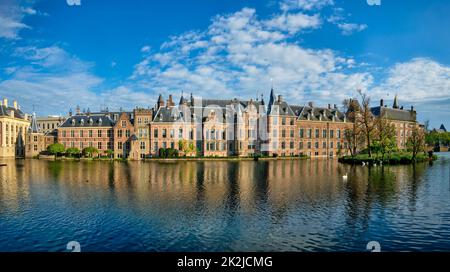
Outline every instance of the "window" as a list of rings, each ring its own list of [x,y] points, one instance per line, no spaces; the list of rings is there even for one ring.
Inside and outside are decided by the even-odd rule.
[[[102,150],[102,142],[98,142],[98,150]]]
[[[315,129],[315,138],[319,138],[319,129]]]
[[[282,125],[286,125],[286,117],[282,117]]]
[[[94,131],[90,130],[89,130],[88,134],[89,132],[89,137],[92,138],[93,136],[93,132]]]
[[[211,140],[215,140],[216,139],[215,136],[215,131],[213,128],[211,131],[211,138],[210,136]]]
[[[282,131],[282,137],[285,138],[286,136],[286,132],[284,128]]]
[[[330,142],[330,149],[333,149],[334,147],[334,142]]]
[[[300,129],[299,134],[300,138],[304,138],[304,129]]]
[[[111,142],[108,142],[107,145],[107,149],[112,150],[113,148],[113,146]]]
[[[325,148],[327,147],[327,143],[324,141],[322,144],[322,148],[326,149]]]
[[[71,138],[75,137],[75,135],[74,130],[71,130],[70,133],[70,137],[73,137]]]
[[[171,142],[170,146],[173,150],[174,148],[174,142]]]
[[[37,145],[34,145],[34,151],[37,151]]]
[[[327,138],[327,131],[326,130],[322,130],[322,138]]]
[[[89,142],[89,147],[93,147],[93,142]]]
[[[341,130],[337,130],[337,138],[340,139],[341,137]]]
[[[81,130],[79,132],[81,138],[85,137],[84,136],[84,132],[85,131]]]
[[[122,127],[126,127],[127,126],[127,122],[126,121],[122,121],[121,124]]]
[[[73,141],[70,143],[70,147],[73,148],[75,147],[75,145]]]
[[[303,142],[299,142],[299,149],[303,149]]]
[[[112,131],[111,130],[107,130],[107,137],[110,138],[112,137]]]
[[[308,138],[312,138],[312,129],[308,129],[307,136]]]
[[[276,117],[272,120],[272,124],[274,125],[278,125],[278,118]]]
[[[138,118],[138,124],[142,124],[142,118]]]
[[[122,150],[123,146],[123,143],[122,142],[118,142],[118,147],[117,145],[118,150]]]
[[[63,131],[62,133],[62,137],[66,137],[66,131]],[[8,129],[8,126],[7,127]]]
[[[125,137],[128,137],[126,138],[130,137],[130,130],[126,130],[125,133]]]
[[[140,148],[141,150],[145,150],[146,149],[146,145],[145,142],[140,142]]]
[[[307,145],[308,149],[311,149],[312,146],[311,142],[308,142]]]
[[[158,150],[158,142],[154,142],[154,152],[157,152]]]
[[[174,129],[171,129],[170,132],[170,138],[174,138]]]
[[[154,129],[153,134],[154,134],[154,138],[158,138],[158,129]]]
[[[101,138],[102,136],[102,130],[98,130],[98,137]]]
[[[178,138],[181,138],[179,139],[183,138],[183,129],[180,128],[178,132]]]
[[[294,130],[291,130],[290,133],[290,137],[293,138],[294,136]]]
[[[84,145],[83,142],[80,142],[80,148],[81,150],[84,149]]]
[[[330,130],[330,138],[334,138],[334,130]]]
[[[37,142],[38,141],[38,137],[36,136],[34,136],[34,142]]]
[[[292,140],[290,143],[290,149],[294,149],[294,143]]]
[[[162,137],[165,138],[167,137],[167,131],[168,130],[164,129],[162,131]]]
[[[319,142],[315,142],[315,148],[318,149],[319,147]]]
[[[284,150],[286,146],[284,145],[286,145],[285,142],[282,142],[281,146],[283,150]]]
[[[277,132],[277,130],[274,130],[273,133],[273,137],[278,137]]]
[[[193,129],[191,129],[189,135],[190,140],[193,140],[194,136],[194,132]]]
[[[292,117],[290,120],[290,125],[293,126],[294,124],[294,120]]]

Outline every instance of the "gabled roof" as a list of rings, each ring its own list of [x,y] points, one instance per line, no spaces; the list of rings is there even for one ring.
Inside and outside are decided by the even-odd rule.
[[[25,119],[25,114],[19,109],[17,109],[13,107],[7,107],[3,105],[0,105],[0,116],[10,116],[10,112],[13,111],[14,113],[14,118],[23,119]]]
[[[377,107],[373,107],[372,106],[371,111],[374,116],[379,117],[383,115],[384,114],[387,119],[392,120],[402,121],[415,122],[416,120],[416,113],[417,112],[408,110],[391,108],[378,106]]]
[[[100,114],[96,115],[77,115],[69,117],[60,127],[60,128],[81,127],[113,127],[115,123],[114,122],[108,114],[98,115]]]
[[[313,107],[304,105],[306,106],[291,106],[291,108],[294,112],[295,116],[297,116],[299,121],[300,120],[325,121],[332,122],[342,122],[346,121],[345,113],[340,112],[337,108],[317,107]]]

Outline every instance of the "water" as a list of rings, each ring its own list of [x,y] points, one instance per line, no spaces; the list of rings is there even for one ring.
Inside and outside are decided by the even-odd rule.
[[[373,168],[343,165],[334,160],[237,162],[217,161],[158,163],[154,162],[56,162],[33,160],[8,160],[8,167],[0,167],[0,251],[65,251],[68,241],[79,241],[82,251],[365,251],[368,241],[378,241],[383,251],[450,251],[450,154],[442,153],[439,160],[430,165],[378,167]],[[344,183],[342,176],[348,172],[348,181]]]

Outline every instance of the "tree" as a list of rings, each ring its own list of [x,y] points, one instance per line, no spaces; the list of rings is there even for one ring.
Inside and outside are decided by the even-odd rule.
[[[81,153],[79,149],[77,148],[69,148],[66,150],[66,154],[70,157],[78,157],[80,154]]]
[[[423,129],[421,128],[416,124],[414,124],[411,135],[408,139],[407,144],[408,148],[412,153],[412,160],[415,161],[419,152],[425,151],[425,135]]]
[[[99,153],[98,149],[97,149],[93,147],[87,147],[85,148],[84,148],[82,152],[83,154],[83,156],[88,157],[90,158],[94,156],[94,155]]]
[[[355,121],[355,125],[360,128],[363,135],[364,135],[368,152],[368,156],[372,158],[371,146],[372,138],[376,128],[374,115],[372,113],[370,106],[370,97],[366,94],[359,90],[358,91],[361,98],[361,105],[355,117],[356,117]]]
[[[57,143],[56,143],[49,145],[47,148],[47,150],[50,154],[58,156],[64,153],[65,152],[65,148],[63,144]]]
[[[112,158],[114,155],[114,151],[110,149],[108,149],[104,151],[104,155],[105,154],[110,158]]]
[[[378,146],[378,150],[375,151],[381,153],[381,158],[383,161],[386,153],[390,154],[396,147],[396,133],[395,126],[387,118],[386,114],[380,111],[380,117],[375,120],[376,136],[376,143]]]
[[[347,115],[347,119],[353,123],[352,128],[346,129],[344,133],[344,139],[347,144],[347,148],[350,154],[353,158],[356,156],[357,152],[360,147],[364,142],[361,127],[358,125],[357,127],[356,120],[360,109],[358,101],[351,99],[345,99],[343,102],[344,109]]]
[[[194,143],[188,141],[183,139],[184,140],[179,140],[179,150],[185,155],[190,154],[194,152],[195,152],[195,147]]]

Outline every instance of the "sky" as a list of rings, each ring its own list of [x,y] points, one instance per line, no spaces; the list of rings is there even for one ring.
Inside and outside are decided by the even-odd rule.
[[[417,109],[419,121],[430,120],[431,126],[450,125],[450,1],[446,0],[346,0],[171,0],[157,1],[135,0],[0,0],[0,96],[17,101],[25,112],[35,112],[39,115],[65,115],[77,106],[94,111],[107,107],[111,110],[130,109],[137,107],[153,107],[160,93],[166,98],[171,93],[177,100],[182,93],[209,98],[228,98],[255,99],[263,94],[267,102],[271,87],[291,104],[302,105],[312,101],[317,105],[342,104],[343,99],[356,96],[358,88],[368,94],[376,107],[382,97],[389,104],[397,94],[401,105],[409,109],[412,105]]]

